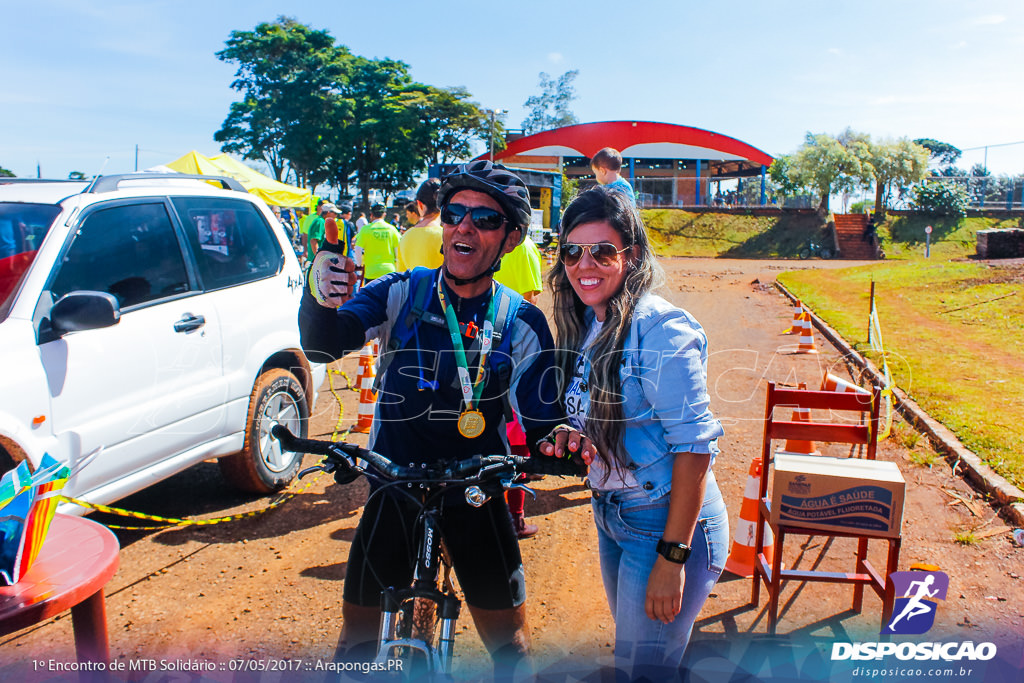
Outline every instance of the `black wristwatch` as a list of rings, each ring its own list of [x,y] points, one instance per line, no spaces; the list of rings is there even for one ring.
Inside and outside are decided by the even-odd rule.
[[[668,561],[679,564],[684,564],[688,558],[691,552],[690,546],[682,543],[667,543],[664,539],[660,539],[656,547],[657,552]]]

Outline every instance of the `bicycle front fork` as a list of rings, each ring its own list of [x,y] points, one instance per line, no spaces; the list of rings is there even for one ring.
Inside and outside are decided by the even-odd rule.
[[[382,614],[380,626],[378,651],[376,661],[384,665],[392,657],[393,649],[403,647],[420,651],[433,670],[442,673],[450,673],[453,658],[455,631],[461,607],[460,600],[456,596],[432,590],[425,595],[423,591],[397,591],[393,588],[386,588],[381,595],[381,604]],[[399,633],[400,615],[404,603],[409,612],[402,621],[411,625],[414,605],[416,596],[435,603],[438,612],[439,632],[436,646],[419,638],[415,638],[412,633]]]

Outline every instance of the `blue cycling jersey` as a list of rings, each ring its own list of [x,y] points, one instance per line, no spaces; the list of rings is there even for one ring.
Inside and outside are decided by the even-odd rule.
[[[543,314],[534,305],[523,303],[514,319],[510,318],[504,328],[508,338],[489,355],[481,399],[477,407],[483,414],[487,425],[482,436],[467,439],[458,432],[457,419],[464,406],[458,379],[452,342],[447,327],[420,320],[414,334],[395,353],[380,384],[369,446],[400,464],[432,462],[436,460],[508,452],[504,418],[505,402],[501,394],[505,390],[525,429],[545,432],[564,419],[559,398],[555,365],[552,337]],[[367,340],[382,337],[381,349],[387,349],[387,337],[399,315],[405,315],[404,305],[410,296],[410,273],[392,273],[370,283],[338,311],[338,320],[358,320]],[[472,298],[451,298],[458,321],[471,330],[482,327],[492,293]],[[475,378],[479,355],[477,337],[463,337],[471,375]],[[439,269],[432,274],[434,285],[426,312],[443,321],[443,311],[435,290]],[[501,363],[510,370],[504,383],[498,375]],[[336,356],[339,349],[325,349],[320,348]]]

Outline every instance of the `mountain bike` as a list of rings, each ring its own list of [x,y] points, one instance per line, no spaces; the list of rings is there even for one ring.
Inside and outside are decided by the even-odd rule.
[[[381,594],[382,615],[374,671],[399,673],[404,677],[450,675],[454,651],[454,640],[461,602],[451,580],[451,564],[446,555],[440,524],[444,496],[461,488],[466,502],[478,508],[493,497],[513,488],[533,490],[512,481],[521,473],[584,477],[587,469],[579,457],[561,458],[538,456],[527,458],[504,454],[472,457],[459,460],[444,460],[416,467],[399,465],[379,453],[348,443],[297,438],[285,427],[278,425],[271,432],[286,450],[326,456],[319,464],[301,471],[299,478],[317,471],[333,474],[338,483],[349,483],[362,475],[381,484],[371,495],[379,495],[386,490],[406,495],[420,507],[415,536],[417,554],[412,584],[406,587],[388,587]]]
[[[831,259],[833,255],[832,250],[813,241],[808,243],[805,247],[800,250],[799,255],[799,259],[806,259],[812,256],[817,256],[823,259]]]

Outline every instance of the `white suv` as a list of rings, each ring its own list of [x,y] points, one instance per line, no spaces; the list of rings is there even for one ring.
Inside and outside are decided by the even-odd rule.
[[[131,174],[101,177],[92,182],[0,180],[0,396],[0,471],[26,458],[35,466],[45,451],[74,467],[84,464],[66,487],[65,494],[98,503],[112,502],[208,458],[217,457],[228,481],[245,489],[265,493],[283,488],[295,475],[302,456],[282,451],[268,431],[278,422],[303,435],[326,368],[310,364],[301,350],[296,317],[304,278],[286,236],[266,205],[234,180],[185,175]],[[83,514],[79,506],[63,505],[61,512]],[[89,463],[82,461],[100,446],[103,450]]]

